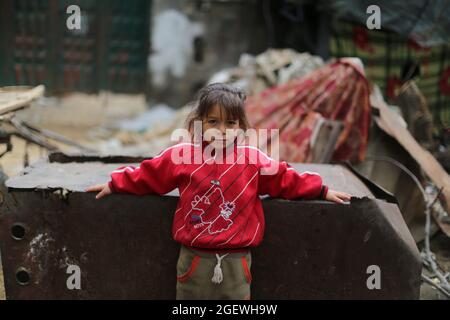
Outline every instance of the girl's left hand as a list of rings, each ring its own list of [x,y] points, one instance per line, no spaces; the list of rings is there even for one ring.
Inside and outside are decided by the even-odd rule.
[[[326,195],[326,198],[324,199],[331,201],[339,203],[343,203],[347,201],[350,201],[351,195],[347,193],[333,190],[329,189]]]

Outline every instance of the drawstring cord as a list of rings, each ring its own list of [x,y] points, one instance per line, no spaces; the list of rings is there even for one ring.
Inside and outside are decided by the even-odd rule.
[[[212,282],[216,284],[220,284],[223,280],[223,273],[221,267],[221,263],[222,259],[226,257],[229,253],[227,253],[221,256],[218,254],[216,254],[217,262],[217,263],[214,269],[214,274],[212,278]]]

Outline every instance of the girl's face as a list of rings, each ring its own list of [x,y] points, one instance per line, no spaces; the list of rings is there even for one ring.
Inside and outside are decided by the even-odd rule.
[[[226,147],[234,142],[238,132],[237,132],[240,128],[240,124],[238,119],[233,119],[227,118],[226,112],[218,105],[214,105],[209,112],[207,116],[203,121],[203,128],[204,140],[215,148],[220,149],[226,148]]]

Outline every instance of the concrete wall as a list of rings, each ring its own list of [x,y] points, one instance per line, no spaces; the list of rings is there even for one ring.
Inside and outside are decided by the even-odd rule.
[[[158,102],[162,101],[177,108],[190,101],[195,93],[213,73],[224,68],[237,65],[240,55],[244,52],[256,54],[265,50],[268,45],[267,33],[262,12],[262,1],[257,0],[239,1],[205,1],[183,0],[154,0],[152,5],[151,30],[151,50],[148,63],[150,81],[149,96],[150,102]]]

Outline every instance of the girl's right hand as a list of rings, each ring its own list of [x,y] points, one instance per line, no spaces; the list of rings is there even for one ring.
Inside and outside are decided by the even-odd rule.
[[[108,183],[106,183],[104,184],[94,185],[89,187],[84,190],[87,192],[95,192],[100,191],[96,196],[96,197],[94,198],[99,199],[112,193]]]

